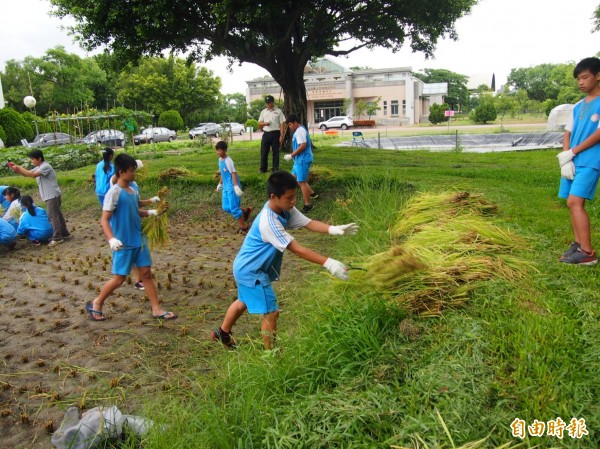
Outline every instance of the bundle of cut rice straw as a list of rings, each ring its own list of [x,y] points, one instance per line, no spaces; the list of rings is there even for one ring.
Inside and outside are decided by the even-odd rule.
[[[162,171],[158,173],[158,178],[159,182],[166,182],[184,177],[189,177],[193,173],[187,169],[183,167],[178,168],[174,167],[169,169]]]
[[[495,206],[477,195],[462,193],[420,194],[409,200],[399,216],[398,223],[393,229],[394,242],[388,251],[372,256],[367,267],[370,282],[390,299],[407,307],[409,311],[424,314],[439,314],[445,307],[461,305],[468,297],[469,293],[486,281],[498,278],[513,280],[523,277],[533,267],[530,263],[518,257],[515,252],[526,248],[527,244],[521,237],[492,223],[489,215],[496,210]]]
[[[167,187],[162,187],[159,191],[157,196],[161,199],[156,208],[158,215],[145,218],[142,223],[142,232],[146,235],[148,243],[151,249],[164,245],[169,242],[167,213],[165,213],[169,206],[168,202],[166,200],[169,190]]]

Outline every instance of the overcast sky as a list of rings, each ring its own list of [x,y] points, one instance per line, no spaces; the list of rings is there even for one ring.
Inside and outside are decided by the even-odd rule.
[[[480,0],[469,15],[459,19],[456,25],[459,41],[444,40],[439,42],[434,59],[426,60],[421,53],[412,54],[407,48],[395,54],[384,50],[359,50],[347,58],[334,58],[345,67],[364,66],[373,68],[412,67],[416,72],[427,68],[446,69],[468,76],[495,73],[497,87],[504,83],[511,69],[532,66],[544,63],[559,63],[576,62],[584,57],[593,56],[600,52],[600,32],[590,33],[593,26],[592,16],[600,0],[574,0],[558,3],[545,0]],[[5,61],[12,59],[21,60],[27,56],[41,57],[49,48],[62,44],[68,51],[84,56],[88,56],[61,27],[61,20],[47,15],[51,8],[48,0],[0,0],[0,70],[4,69]],[[223,81],[223,93],[246,92],[246,80],[268,74],[265,70],[252,64],[234,65],[232,74],[225,71],[226,63],[222,58],[205,64]]]

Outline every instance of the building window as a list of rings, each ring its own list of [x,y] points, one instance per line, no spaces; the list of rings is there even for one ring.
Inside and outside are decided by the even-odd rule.
[[[399,112],[399,105],[398,100],[392,100],[391,103],[391,116],[398,116]]]
[[[387,115],[387,101],[383,101],[383,115]]]
[[[402,100],[402,115],[405,116],[406,116],[406,100]]]

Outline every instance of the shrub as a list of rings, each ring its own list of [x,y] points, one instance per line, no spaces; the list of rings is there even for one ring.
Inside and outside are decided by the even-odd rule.
[[[15,110],[9,107],[6,107],[0,110],[0,126],[2,126],[6,134],[6,139],[5,144],[7,147],[20,145],[21,138],[22,139],[32,140],[34,136],[34,131],[31,125],[25,121],[25,119]]]
[[[434,125],[439,123],[448,121],[448,117],[445,116],[445,111],[449,109],[449,105],[446,103],[441,104],[431,104],[429,111],[429,121]]]
[[[184,122],[179,112],[175,110],[169,110],[160,114],[158,121],[159,126],[168,128],[173,130],[178,131],[184,128]]]
[[[37,134],[52,132],[53,130],[49,123],[44,119],[35,115],[28,111],[26,111],[20,114],[28,124],[30,124],[35,134],[36,132],[36,128],[35,123],[37,123]]]
[[[486,102],[479,105],[474,111],[473,117],[475,122],[484,124],[490,121],[494,121],[497,117],[497,111],[494,105],[490,103]]]
[[[353,120],[354,126],[357,127],[374,127],[376,123],[375,122],[374,120]]]
[[[245,123],[245,127],[252,127],[254,131],[255,130],[258,130],[258,121],[254,119],[248,119]]]
[[[3,128],[4,127],[0,126],[0,140],[2,140],[2,142],[6,142],[7,141],[7,137],[6,133]]]

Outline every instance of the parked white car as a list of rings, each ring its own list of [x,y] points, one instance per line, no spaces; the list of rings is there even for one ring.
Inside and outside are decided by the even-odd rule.
[[[348,116],[334,116],[327,120],[328,121],[321,122],[316,126],[322,130],[326,130],[330,128],[340,128],[345,130],[355,125],[354,124],[352,118]]]
[[[200,135],[209,136],[213,136],[218,137],[220,129],[216,123],[210,122],[205,123],[200,123],[193,128],[189,131],[189,135],[190,139],[194,139],[196,136]]]
[[[231,122],[232,123],[223,123],[219,124],[219,133],[229,132],[229,129],[231,129],[231,133],[235,135],[243,135],[245,131],[245,128],[243,124]]]

